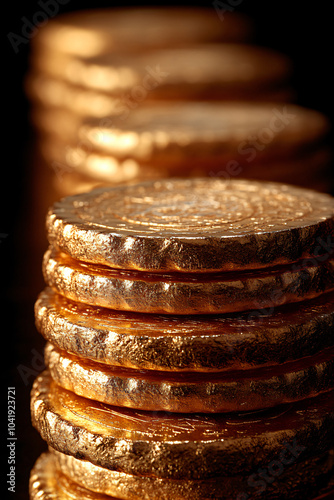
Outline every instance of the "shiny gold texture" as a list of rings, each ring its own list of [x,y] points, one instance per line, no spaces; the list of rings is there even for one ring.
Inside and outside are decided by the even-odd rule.
[[[324,254],[330,253],[334,227],[334,198],[329,195],[278,183],[203,178],[164,180],[114,188],[98,188],[90,192],[64,198],[52,206],[47,215],[47,235],[51,245],[80,260],[110,266],[114,268],[150,271],[171,271],[200,272],[251,269],[293,262],[303,258],[306,265],[308,256],[315,255],[324,261]]]
[[[49,51],[48,56],[36,54],[32,60],[32,70],[77,86],[116,95],[126,92],[135,94],[134,88],[141,86],[148,99],[180,99],[184,100],[199,99],[231,100],[229,99],[276,101],[280,91],[286,102],[292,93],[287,86],[292,72],[292,62],[281,53],[266,48],[247,44],[199,44],[195,43],[186,48],[171,48],[147,52],[141,55],[132,55],[120,52],[91,58],[80,59]]]
[[[326,349],[322,353],[296,361],[273,367],[250,370],[234,370],[221,373],[202,373],[186,372],[180,373],[133,369],[109,366],[81,358],[62,351],[48,343],[45,349],[45,362],[55,382],[64,388],[84,397],[112,405],[151,411],[167,411],[181,413],[190,413],[203,412],[210,413],[258,410],[311,397],[334,388],[334,348]]]
[[[29,496],[30,500],[120,500],[119,498],[108,496],[90,491],[76,483],[58,470],[57,470],[55,458],[51,453],[45,452],[38,458],[31,471],[29,481]]]
[[[208,158],[206,165],[197,164],[196,160],[189,162],[162,164],[156,162],[152,164],[141,163],[131,158],[124,160],[120,160],[107,153],[98,153],[85,148],[81,143],[74,145],[68,142],[50,136],[40,139],[40,145],[43,156],[49,165],[57,161],[73,174],[77,173],[89,176],[110,185],[135,179],[139,182],[141,180],[151,180],[172,177],[215,177],[229,178],[228,171],[222,170],[222,162]],[[329,148],[316,148],[305,153],[297,154],[285,159],[270,159],[252,163],[238,162],[240,174],[237,178],[289,183],[294,185],[306,187],[312,185],[314,190],[314,184],[310,184],[311,179],[317,182],[326,176],[329,180],[329,171],[333,156]]]
[[[31,395],[31,411],[33,424],[47,443],[54,449],[108,469],[131,474],[170,479],[203,479],[249,473],[272,460],[284,447],[284,443],[303,445],[303,460],[321,454],[331,449],[334,429],[334,398],[331,392],[293,404],[282,405],[266,411],[225,414],[198,414],[190,415],[143,411],[111,406],[81,397],[56,385],[46,370],[35,379]]]
[[[39,296],[35,305],[35,318],[37,328],[48,341],[63,350],[78,356],[110,365],[149,370],[206,372],[233,369],[246,369],[279,364],[309,356],[334,345],[334,339],[331,333],[334,328],[334,293],[323,294],[319,298],[300,303],[267,310],[247,312],[235,315],[201,316],[168,316],[147,314],[125,313],[74,302],[47,288]]]
[[[281,156],[285,157],[300,149],[325,138],[330,129],[327,117],[320,112],[293,104],[229,102],[183,102],[146,107],[142,106],[130,111],[126,119],[122,117],[103,121],[91,119],[79,129],[79,138],[97,151],[110,154],[120,159],[131,158],[143,162],[167,164],[185,161],[205,165],[207,161],[220,160],[222,164],[228,159],[239,157],[252,161],[273,156],[276,160]]]
[[[251,21],[235,12],[231,13],[225,13],[226,19],[223,24],[214,9],[178,7],[165,6],[157,8],[149,7],[117,9],[115,8],[91,9],[59,15],[47,23],[32,40],[32,49],[37,50],[51,50],[84,58],[103,53],[131,51],[137,53],[144,50],[175,46],[180,46],[194,42],[203,42],[224,41],[228,42],[249,40],[252,30]]]
[[[237,498],[242,494],[252,494],[252,489],[247,483],[248,476],[232,476],[206,480],[167,480],[141,476],[136,476],[102,468],[87,461],[76,459],[72,456],[63,454],[50,449],[55,458],[56,468],[82,486],[94,491],[117,496],[125,500],[228,500]],[[319,486],[328,484],[328,479],[333,470],[333,458],[331,453],[327,453],[322,456],[295,464],[291,464],[280,476],[280,481],[276,481],[266,489],[266,500],[279,498],[289,500],[293,498],[300,500],[302,494],[304,499],[311,498],[319,491]]]
[[[310,264],[300,263],[253,271],[210,273],[154,273],[114,269],[98,264],[90,264],[76,260],[61,252],[48,249],[43,258],[43,273],[46,284],[69,299],[92,305],[118,310],[145,313],[170,314],[214,314],[231,313],[248,310],[271,308],[284,304],[298,302],[316,297],[323,293],[334,290],[334,259],[329,259],[319,264],[314,260]]]

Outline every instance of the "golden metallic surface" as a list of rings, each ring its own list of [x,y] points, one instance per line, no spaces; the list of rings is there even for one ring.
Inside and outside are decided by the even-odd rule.
[[[254,491],[247,483],[248,476],[232,476],[206,480],[167,480],[141,476],[136,476],[102,468],[84,460],[78,460],[72,456],[66,455],[50,449],[50,453],[55,457],[56,468],[63,474],[82,486],[94,491],[116,496],[125,500],[229,500],[237,498],[243,493],[251,495]],[[280,476],[279,480],[268,486],[266,490],[266,500],[283,499],[291,500],[293,498],[300,500],[302,494],[303,499],[312,498],[320,489],[321,485],[326,485],[333,470],[333,458],[331,453],[327,453],[322,456],[293,464],[286,468]]]
[[[334,329],[334,293],[324,294],[316,299],[272,309],[247,312],[235,315],[207,316],[168,316],[147,314],[125,313],[74,302],[47,288],[39,296],[35,305],[36,327],[46,340],[63,350],[78,356],[110,365],[149,370],[205,372],[234,369],[246,369],[279,364],[316,354],[323,349],[334,345],[334,339],[331,333]]]
[[[178,7],[167,6],[162,8],[149,7],[117,9],[111,8],[82,10],[57,16],[42,27],[32,41],[32,49],[52,50],[81,57],[88,57],[103,53],[123,51],[132,51],[136,53],[144,50],[183,45],[195,42],[231,41],[241,41],[249,39],[252,31],[251,21],[235,12],[224,12],[225,19],[223,23],[214,9]]]
[[[198,272],[267,267],[271,265],[290,263],[314,254],[324,255],[333,238],[334,222],[334,198],[328,195],[301,188],[275,183],[244,180],[207,179],[172,179],[115,188],[98,188],[85,194],[64,198],[55,203],[48,212],[46,221],[48,238],[52,245],[77,259],[118,268],[151,271],[175,271]]]
[[[120,500],[119,498],[108,496],[90,491],[76,483],[62,473],[57,469],[55,457],[51,453],[45,452],[38,458],[31,471],[29,481],[29,496],[30,500],[116,500]]]
[[[120,97],[108,95],[104,93],[82,88],[78,86],[70,85],[63,81],[51,78],[46,75],[30,72],[26,76],[24,85],[26,94],[32,103],[49,108],[61,108],[65,111],[79,117],[79,119],[90,117],[101,119],[108,117],[115,117],[123,112],[123,108],[120,107]]]
[[[219,159],[222,163],[233,156],[240,156],[249,162],[274,155],[277,159],[280,155],[284,157],[314,142],[325,139],[330,127],[327,117],[320,112],[293,104],[246,102],[204,102],[175,102],[168,105],[164,103],[154,106],[139,106],[129,112],[126,118],[120,116],[103,123],[96,119],[88,120],[79,130],[80,139],[91,144],[92,149],[109,154],[121,159],[132,158],[144,162],[167,164],[184,161],[206,164],[208,160]]]
[[[219,314],[276,307],[284,304],[298,302],[316,297],[323,293],[334,290],[334,259],[327,256],[321,264],[312,258],[292,265],[285,265],[253,271],[206,273],[158,273],[115,269],[98,264],[89,264],[72,258],[67,254],[50,248],[44,253],[43,264],[43,274],[46,284],[69,299],[91,305],[123,311],[164,314]]]
[[[133,159],[119,160],[111,155],[98,153],[91,151],[79,143],[74,145],[64,140],[59,140],[55,137],[49,136],[44,136],[40,141],[40,146],[45,161],[49,164],[57,163],[74,175],[84,175],[101,182],[100,184],[113,186],[120,182],[135,182],[174,177],[220,177],[227,180],[230,176],[227,171],[223,169],[220,161],[208,161],[206,165],[200,166],[195,162],[173,163],[168,165],[156,163],[153,165],[143,164]],[[309,187],[325,192],[331,192],[330,179],[330,169],[333,159],[332,151],[324,147],[298,154],[285,159],[279,159],[269,158],[255,163],[239,162],[237,178],[289,183],[296,186]],[[327,181],[328,186],[323,188],[319,181]],[[76,194],[74,190],[67,195]]]
[[[167,411],[181,413],[191,413],[202,412],[211,413],[258,410],[311,397],[334,388],[334,348],[329,348],[316,355],[274,367],[261,368],[246,370],[231,370],[223,373],[219,372],[209,373],[187,372],[180,373],[149,370],[138,370],[112,366],[91,361],[65,352],[48,343],[45,349],[45,362],[53,379],[62,387],[84,397],[112,405],[151,411]]]
[[[187,100],[200,98],[217,99],[239,98],[243,100],[254,98],[263,100],[263,92],[270,101],[270,94],[286,89],[292,70],[292,63],[287,57],[276,51],[254,45],[225,43],[215,44],[195,44],[185,48],[172,48],[151,51],[140,55],[126,54],[121,50],[116,53],[90,58],[81,59],[50,51],[47,59],[44,54],[36,55],[31,61],[33,70],[84,88],[99,90],[113,95],[128,92],[135,94],[134,88],[141,87],[143,92],[151,99],[165,99],[174,98]]]
[[[104,155],[92,153],[88,153],[83,147],[73,146],[67,142],[58,140],[53,137],[42,137],[39,142],[42,155],[45,160],[50,166],[57,165],[60,170],[89,177],[102,185],[106,184],[113,186],[120,184],[125,184],[148,180],[157,179],[161,177],[167,177],[168,173],[167,169],[159,169],[154,166],[143,166],[138,164],[135,160],[129,159],[121,161],[106,154]]]
[[[32,423],[49,446],[63,453],[86,460],[105,468],[131,474],[170,479],[203,479],[249,473],[269,462],[282,451],[285,443],[303,445],[303,460],[321,454],[332,448],[334,428],[334,394],[328,393],[293,404],[282,405],[265,411],[224,414],[176,414],[161,412],[149,412],[111,406],[81,397],[56,385],[46,370],[35,379],[31,395],[31,405]]]

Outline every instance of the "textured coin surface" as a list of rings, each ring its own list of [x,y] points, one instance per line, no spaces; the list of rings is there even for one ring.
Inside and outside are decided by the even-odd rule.
[[[98,151],[109,153],[118,158],[133,158],[143,162],[167,164],[188,161],[205,164],[219,159],[222,163],[232,158],[252,162],[272,156],[285,157],[293,152],[325,138],[329,130],[328,118],[320,112],[293,104],[228,102],[188,102],[176,103],[166,104],[148,107],[142,106],[132,110],[125,119],[121,116],[105,121],[93,119],[82,125],[79,131],[80,138]]]
[[[324,294],[318,298],[294,305],[251,311],[231,316],[168,316],[147,314],[125,313],[74,302],[48,288],[39,295],[35,305],[35,318],[37,328],[44,338],[63,350],[81,357],[116,366],[141,369],[172,371],[214,371],[230,369],[241,369],[280,364],[314,354],[334,344],[332,333],[334,326],[334,293]]]
[[[247,476],[231,476],[208,480],[167,480],[127,474],[109,470],[95,465],[85,460],[79,460],[71,456],[49,449],[55,458],[56,467],[64,474],[82,486],[94,491],[118,496],[126,500],[219,500],[228,500],[252,493],[252,489],[247,483]],[[333,458],[331,453],[327,453],[322,456],[295,464],[291,464],[280,476],[280,480],[266,488],[266,500],[301,498],[312,498],[319,490],[321,486],[328,484],[328,479],[333,472]]]
[[[192,42],[233,41],[239,41],[249,39],[251,31],[251,22],[238,14],[225,12],[226,20],[223,24],[214,9],[196,8],[182,8],[172,7],[152,8],[135,8],[119,9],[111,8],[82,10],[78,12],[64,14],[48,22],[38,33],[33,42],[33,48],[51,50],[83,57],[87,57],[102,53],[116,52],[120,50],[139,52],[145,49],[154,49],[158,47],[178,46]]]
[[[69,299],[96,306],[125,311],[165,314],[217,314],[275,307],[283,304],[297,302],[316,297],[327,291],[334,290],[334,258],[320,264],[313,259],[314,263],[303,262],[292,265],[277,266],[273,268],[253,271],[210,273],[154,273],[114,269],[97,264],[90,264],[76,260],[61,252],[50,249],[44,254],[43,265],[43,273],[46,284]]]
[[[269,462],[288,445],[302,446],[303,460],[330,450],[334,431],[334,399],[330,393],[307,399],[302,402],[278,406],[264,412],[250,412],[226,414],[174,414],[166,412],[148,412],[107,405],[81,397],[56,385],[46,371],[36,378],[32,390],[31,404],[32,422],[43,438],[51,447],[59,451],[109,469],[136,475],[149,475],[153,477],[181,479],[207,479],[218,476],[243,474]]]
[[[38,458],[31,471],[29,481],[29,496],[30,500],[120,500],[120,498],[113,497],[91,491],[81,486],[60,472],[57,468],[55,457],[51,453],[45,452]]]
[[[184,413],[206,412],[210,413],[258,410],[311,397],[334,388],[334,349],[330,348],[316,355],[275,367],[261,368],[250,370],[232,370],[222,373],[204,373],[200,374],[195,372],[175,373],[150,370],[138,370],[109,366],[81,358],[62,351],[48,343],[45,349],[45,361],[53,379],[64,388],[84,397],[112,405],[152,411],[166,411]]]
[[[98,188],[88,193],[65,198],[54,204],[47,216],[47,232],[50,243],[74,258],[84,261],[102,264],[116,268],[159,271],[217,271],[263,267],[291,262],[314,255],[313,261],[324,261],[326,254],[330,255],[333,251],[334,211],[334,198],[325,194],[277,183],[237,180],[208,179],[195,179],[163,180],[116,188]]]
[[[223,43],[221,44],[193,44],[188,48],[171,48],[163,50],[156,50],[140,55],[131,55],[120,52],[92,58],[79,59],[52,52],[48,58],[37,54],[32,61],[32,69],[69,83],[114,94],[129,92],[134,102],[136,101],[136,91],[144,95],[137,100],[170,98],[183,99],[204,98],[208,99],[239,98],[243,101],[258,95],[260,100],[264,100],[263,93],[269,101],[270,92],[278,92],[282,84],[286,84],[291,74],[291,61],[279,52],[248,44],[239,44]]]

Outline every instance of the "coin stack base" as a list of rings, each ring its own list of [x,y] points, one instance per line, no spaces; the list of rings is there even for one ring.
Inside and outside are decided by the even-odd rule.
[[[228,181],[207,178],[185,179],[174,178],[119,187],[106,187],[61,199],[50,208],[46,222],[49,245],[42,264],[46,285],[35,304],[36,327],[46,340],[45,371],[36,378],[31,393],[31,421],[50,448],[37,461],[31,473],[30,498],[144,499],[215,500],[247,499],[262,494],[269,500],[330,498],[333,491],[334,383],[334,262],[333,257],[334,199],[327,194],[279,183],[240,180]]]

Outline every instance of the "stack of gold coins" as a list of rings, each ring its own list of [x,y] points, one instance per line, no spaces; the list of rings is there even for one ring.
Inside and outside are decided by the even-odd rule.
[[[198,178],[160,180],[116,187],[100,187],[86,193],[65,197],[51,207],[46,224],[50,247],[44,255],[43,269],[46,286],[35,305],[36,326],[46,340],[45,357],[47,369],[36,378],[31,395],[32,422],[50,448],[37,461],[31,473],[30,499],[157,499],[194,500],[207,499],[244,500],[264,494],[263,499],[314,499],[319,495],[333,495],[334,379],[334,256],[334,198],[327,194],[285,184],[247,180]]]
[[[235,13],[227,13],[223,23],[214,9],[169,8],[108,9],[74,12],[53,18],[33,39],[29,74],[27,75],[26,90],[32,104],[31,117],[39,136],[40,155],[53,172],[53,181],[60,196],[82,191],[103,183],[115,185],[122,183],[165,176],[176,170],[184,175],[203,175],[224,171],[224,155],[218,159],[216,154],[214,168],[201,169],[175,165],[167,168],[160,165],[139,165],[129,157],[125,162],[111,152],[102,155],[100,150],[88,150],[92,154],[87,158],[87,143],[79,134],[83,121],[95,119],[102,128],[108,123],[118,122],[131,135],[137,133],[135,122],[137,117],[147,125],[141,130],[147,136],[155,132],[161,144],[170,140],[169,130],[155,130],[162,123],[150,114],[163,106],[173,114],[175,120],[180,124],[188,117],[202,132],[209,135],[211,127],[211,115],[204,112],[202,117],[198,116],[197,102],[213,108],[227,102],[236,104],[237,112],[232,108],[221,112],[225,128],[233,128],[238,125],[236,116],[253,122],[248,137],[241,136],[238,146],[242,149],[242,156],[233,161],[252,162],[242,171],[242,177],[287,182],[311,186],[328,192],[327,171],[330,159],[328,150],[316,150],[310,145],[311,152],[291,158],[286,156],[281,164],[279,155],[268,165],[249,159],[266,147],[278,130],[266,130],[275,119],[274,115],[269,117],[269,124],[262,122],[254,123],[253,113],[263,116],[262,105],[269,101],[272,110],[280,103],[285,104],[295,99],[295,93],[291,86],[292,63],[287,56],[271,49],[255,45],[251,41],[252,27],[250,21]],[[186,145],[189,139],[185,128],[179,141]],[[293,115],[283,111],[283,125]],[[126,153],[128,141],[117,144]],[[207,152],[207,164],[212,163],[211,153]],[[249,148],[241,146],[243,141],[250,142]],[[239,117],[239,110],[244,106],[244,115]],[[230,147],[236,148],[235,139]],[[168,114],[165,118],[168,129]]]
[[[238,177],[261,180],[279,181],[306,187],[310,186],[321,191],[330,191],[328,177],[332,154],[327,142],[331,124],[323,114],[291,103],[227,102],[180,102],[167,105],[145,106],[132,111],[127,118],[86,120],[78,129],[79,142],[68,145],[66,151],[62,147],[48,145],[48,150],[58,164],[105,184],[123,183],[142,176],[147,178],[208,176],[229,179]],[[62,180],[63,194],[71,194],[75,186]]]

